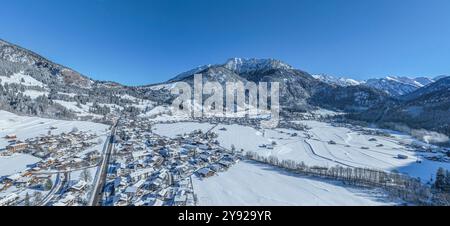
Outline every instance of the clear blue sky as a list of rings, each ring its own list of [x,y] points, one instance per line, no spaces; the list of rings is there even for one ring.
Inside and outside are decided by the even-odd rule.
[[[324,73],[361,79],[391,75],[433,75],[450,74],[450,0],[211,0],[164,0],[158,1],[126,0],[6,0],[0,2],[0,38],[33,50],[56,62],[70,67],[95,79],[116,81],[131,85],[154,83],[167,80],[179,73],[199,65],[221,63],[232,57],[278,58],[294,66],[312,73]]]

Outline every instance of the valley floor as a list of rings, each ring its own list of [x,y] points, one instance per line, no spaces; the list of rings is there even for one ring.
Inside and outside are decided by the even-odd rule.
[[[391,171],[395,170],[413,177],[417,177],[426,182],[434,178],[436,171],[440,167],[450,170],[450,163],[446,162],[432,161],[425,158],[429,153],[419,153],[412,150],[407,145],[418,141],[408,135],[394,134],[387,136],[366,134],[361,131],[339,126],[334,126],[328,123],[310,120],[298,122],[310,126],[310,131],[299,131],[291,129],[277,129],[260,131],[248,126],[238,125],[214,125],[206,123],[186,122],[181,122],[169,124],[157,124],[155,132],[168,137],[176,137],[176,135],[199,129],[206,131],[210,129],[220,135],[217,139],[222,146],[229,149],[233,146],[238,150],[250,151],[255,152],[262,156],[276,156],[281,160],[285,159],[304,163],[309,166],[317,166],[330,167],[338,165],[346,167],[357,167]],[[399,154],[408,158],[406,159],[398,158]],[[268,148],[261,145],[273,146]],[[273,141],[277,145],[271,145]],[[331,140],[335,144],[330,144]],[[372,129],[364,128],[369,131]]]
[[[205,132],[210,130],[218,134],[217,139],[224,148],[230,149],[234,146],[237,150],[252,151],[261,156],[276,156],[281,160],[285,159],[304,163],[309,166],[317,166],[330,167],[338,165],[346,167],[355,167],[376,169],[384,171],[397,171],[412,177],[419,177],[425,183],[435,177],[436,172],[439,167],[450,169],[450,163],[430,160],[424,157],[434,154],[430,153],[415,152],[409,145],[418,141],[408,135],[393,133],[387,136],[373,133],[373,129],[344,127],[312,120],[298,122],[309,126],[311,130],[301,131],[290,129],[259,130],[246,126],[233,124],[229,125],[222,124],[216,125],[206,123],[182,122],[167,124],[156,124],[153,131],[163,136],[172,137],[199,129]],[[395,203],[387,199],[381,191],[346,187],[343,183],[327,180],[323,180],[291,174],[265,164],[243,161],[232,167],[227,171],[205,179],[193,178],[195,193],[198,199],[197,205],[307,205],[395,205]],[[398,158],[399,155],[406,156],[406,159]]]
[[[347,187],[339,182],[333,182],[304,177],[289,173],[264,164],[256,163],[248,161],[241,161],[227,171],[212,177],[203,179],[196,178],[193,180],[195,193],[197,196],[198,201],[197,205],[204,206],[226,205],[237,206],[258,206],[262,205],[281,206],[338,206],[343,205],[352,206],[395,205],[395,203],[388,201],[384,194],[375,190],[369,190]]]

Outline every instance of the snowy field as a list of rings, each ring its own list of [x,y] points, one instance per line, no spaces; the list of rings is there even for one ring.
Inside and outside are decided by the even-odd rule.
[[[4,85],[7,84],[19,84],[27,86],[32,86],[45,87],[45,85],[41,82],[38,81],[32,77],[28,75],[26,75],[22,72],[18,73],[16,73],[12,75],[9,77],[4,76],[0,76],[0,80],[1,80],[0,84]]]
[[[391,171],[396,170],[414,177],[419,177],[425,182],[433,178],[438,168],[443,167],[450,170],[450,163],[437,162],[427,160],[416,153],[409,150],[399,142],[407,143],[415,141],[411,136],[395,134],[391,137],[365,135],[344,127],[336,127],[326,123],[315,121],[301,121],[311,127],[310,131],[306,132],[287,129],[280,129],[260,131],[250,127],[238,125],[218,125],[212,130],[219,134],[218,140],[223,147],[230,149],[233,144],[237,150],[251,151],[256,152],[263,156],[276,156],[280,159],[288,159],[304,163],[311,166],[323,166],[330,167],[338,165],[349,167],[360,167]],[[155,132],[164,136],[171,137],[198,129],[206,131],[215,125],[205,123],[201,124],[193,122],[192,123],[157,124]],[[261,147],[261,145],[267,145],[276,142],[272,149]],[[397,158],[399,154],[408,156],[408,159],[401,159]],[[329,144],[332,140],[337,144]],[[421,159],[421,163],[416,162]]]
[[[180,123],[164,124],[157,124],[152,128],[153,132],[159,135],[171,138],[175,138],[177,135],[181,135],[185,133],[189,133],[196,130],[201,130],[204,132],[206,132],[215,126],[208,123],[185,122],[178,122]]]
[[[19,116],[5,111],[0,111],[0,149],[4,148],[8,145],[8,141],[4,137],[10,134],[15,134],[19,140],[23,140],[46,135],[51,127],[56,127],[56,129],[52,130],[52,135],[71,132],[75,126],[79,131],[83,131],[103,136],[105,140],[109,130],[109,126],[107,125],[96,123],[80,121],[71,121],[57,120],[34,117]]]
[[[333,182],[303,177],[285,172],[266,165],[246,161],[239,163],[228,170],[216,176],[202,180],[197,177],[193,178],[194,191],[198,198],[197,205],[204,206],[226,205],[237,206],[259,206],[263,205],[286,206],[340,206],[338,205],[353,206],[394,205],[395,203],[388,202],[384,195],[378,191],[372,190],[364,190],[346,187],[339,182]]]
[[[11,156],[0,156],[0,177],[12,175],[16,173],[19,173],[27,169],[27,165],[33,164],[40,161],[41,159],[35,157],[30,155],[22,154],[15,154]]]
[[[172,110],[174,109],[170,106],[157,106],[139,115],[139,117],[144,118],[145,118],[151,121],[158,122],[177,121],[185,121],[191,119],[185,114],[180,113]]]

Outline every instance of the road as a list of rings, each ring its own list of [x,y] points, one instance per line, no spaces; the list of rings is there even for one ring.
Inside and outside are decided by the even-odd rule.
[[[113,149],[113,140],[116,133],[116,131],[117,125],[119,120],[118,119],[112,128],[111,133],[105,144],[102,163],[101,162],[100,168],[96,175],[94,180],[94,184],[93,195],[91,195],[90,202],[89,204],[92,206],[102,206],[103,189],[106,182],[107,172],[108,167],[111,157]]]
[[[42,202],[37,205],[42,206],[44,206],[48,204],[53,198],[55,194],[61,187],[63,183],[61,182],[65,180],[64,174],[57,173],[59,174],[56,175],[56,179],[53,186],[46,196],[42,201]]]

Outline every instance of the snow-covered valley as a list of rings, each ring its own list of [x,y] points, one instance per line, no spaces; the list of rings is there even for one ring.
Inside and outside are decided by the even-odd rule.
[[[198,205],[205,206],[225,205],[230,206],[340,206],[368,206],[395,205],[396,203],[391,201],[381,192],[376,190],[356,188],[346,186],[339,182],[333,182],[306,177],[299,176],[295,174],[285,172],[268,165],[253,162],[243,161],[237,164],[229,170],[211,178],[203,179],[196,178],[193,180],[195,192],[198,198]]]

